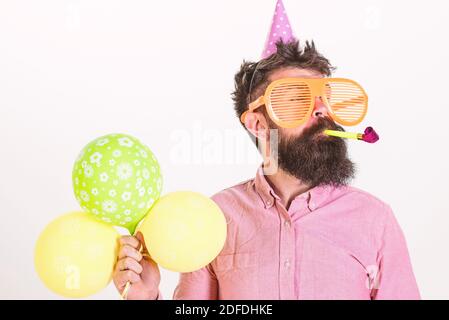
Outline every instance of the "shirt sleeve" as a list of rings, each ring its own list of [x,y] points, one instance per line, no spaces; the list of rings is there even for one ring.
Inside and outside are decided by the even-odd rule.
[[[214,272],[210,264],[196,271],[192,272],[184,273],[180,273],[178,285],[175,289],[173,296],[173,300],[216,300],[218,296],[218,282]]]
[[[378,272],[374,281],[372,292],[372,298],[376,300],[420,300],[420,294],[412,268],[411,262],[405,238],[403,233],[390,207],[387,205],[387,214],[384,225],[384,230],[381,241],[381,245],[378,254]]]

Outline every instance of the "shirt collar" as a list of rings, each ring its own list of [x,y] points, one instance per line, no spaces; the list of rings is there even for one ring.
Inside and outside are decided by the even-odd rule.
[[[262,166],[260,166],[257,171],[256,176],[254,180],[254,184],[256,192],[258,193],[262,200],[266,209],[270,207],[273,206],[275,198],[280,199],[275,193],[265,177]]]
[[[262,200],[265,208],[271,208],[274,204],[275,200],[280,200],[280,198],[274,191],[271,186],[268,182],[264,174],[262,164],[258,169],[253,184],[257,193],[258,193]],[[302,194],[297,196],[294,200],[301,198],[307,200],[308,207],[312,210],[319,208],[326,200],[330,195],[332,191],[335,187],[328,185],[324,185],[315,187]]]

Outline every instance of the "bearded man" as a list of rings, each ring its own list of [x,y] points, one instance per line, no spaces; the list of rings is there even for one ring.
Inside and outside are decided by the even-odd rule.
[[[327,129],[345,131],[334,121],[349,113],[348,120],[361,120],[362,114],[357,115],[357,107],[349,108],[336,118],[336,104],[331,106],[329,92],[332,82],[323,82],[320,96],[303,92],[309,83],[320,83],[330,77],[333,69],[329,61],[317,51],[313,42],[306,42],[302,48],[296,39],[281,37],[275,41],[277,33],[286,35],[284,14],[283,25],[274,25],[262,59],[258,62],[244,62],[235,77],[235,90],[233,94],[236,115],[261,152],[264,160],[254,178],[216,193],[212,198],[221,208],[227,219],[227,237],[223,250],[211,263],[198,271],[180,274],[180,279],[173,296],[174,299],[291,299],[419,299],[420,295],[413,272],[404,235],[389,205],[366,192],[348,185],[355,174],[355,164],[348,158],[346,140],[324,134]],[[114,282],[121,293],[128,281],[132,283],[128,299],[162,299],[159,290],[160,274],[156,263],[138,251],[143,239],[139,233],[136,237],[122,237],[119,258],[114,275]],[[277,18],[284,12],[277,5]],[[300,111],[303,105],[309,106],[305,112]],[[348,92],[357,90],[349,87]]]

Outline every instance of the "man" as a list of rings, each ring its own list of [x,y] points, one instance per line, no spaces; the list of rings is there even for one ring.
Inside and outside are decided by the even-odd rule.
[[[226,217],[228,225],[227,239],[223,250],[209,265],[195,272],[181,274],[179,283],[173,295],[173,299],[419,299],[420,297],[403,234],[389,206],[372,195],[348,185],[355,172],[354,165],[348,157],[344,140],[323,135],[325,129],[344,130],[333,121],[328,105],[323,102],[323,97],[316,97],[310,117],[301,125],[291,128],[285,128],[276,124],[265,105],[242,116],[248,109],[248,104],[263,96],[268,85],[280,79],[320,79],[331,75],[333,69],[328,60],[318,53],[313,42],[301,47],[298,41],[281,39],[275,43],[276,49],[258,63],[244,63],[235,77],[235,91],[233,95],[237,116],[262,152],[264,162],[254,178],[217,193],[211,198],[220,206]],[[160,299],[159,287],[160,277],[158,268],[148,255],[144,257],[138,250],[143,240],[139,233],[136,237],[122,237],[119,258],[114,275],[114,282],[119,292],[123,291],[127,281],[132,282],[127,299]]]

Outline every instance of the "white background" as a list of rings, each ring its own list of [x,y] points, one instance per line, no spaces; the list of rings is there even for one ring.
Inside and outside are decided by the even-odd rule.
[[[258,60],[270,26],[275,0],[229,1],[194,0],[148,1],[87,0],[0,1],[0,223],[0,298],[59,299],[38,280],[33,265],[33,251],[35,240],[46,224],[63,213],[79,209],[71,188],[71,169],[77,154],[86,143],[100,135],[115,132],[130,133],[148,145],[160,160],[164,176],[164,193],[187,189],[209,195],[254,176],[259,162],[256,150],[234,116],[230,94],[233,88],[233,77],[243,59]],[[381,142],[375,145],[350,142],[351,157],[358,165],[358,175],[353,184],[379,197],[392,206],[406,236],[415,272],[424,299],[449,299],[449,205],[448,98],[449,49],[445,30],[449,30],[449,9],[447,1],[284,0],[295,34],[302,39],[314,39],[319,49],[339,68],[335,75],[352,78],[363,84],[370,96],[370,110],[364,125],[373,125],[381,135]],[[161,289],[165,298],[171,298],[179,274],[163,271]],[[91,298],[117,299],[118,295],[112,284]],[[184,145],[188,152],[184,158],[179,158],[179,148]]]

